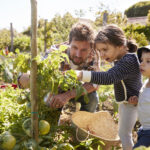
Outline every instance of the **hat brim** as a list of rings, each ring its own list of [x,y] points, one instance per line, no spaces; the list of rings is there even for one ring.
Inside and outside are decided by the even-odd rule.
[[[138,49],[137,54],[139,60],[141,63],[141,59],[142,53],[145,49],[145,51],[149,51],[150,53],[150,45],[146,46],[144,46]]]

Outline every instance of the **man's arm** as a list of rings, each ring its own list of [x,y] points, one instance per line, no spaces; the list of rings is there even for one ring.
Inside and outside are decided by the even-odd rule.
[[[76,93],[76,89],[72,89],[74,90],[67,91],[67,92],[55,95],[49,95],[49,96],[46,101],[46,102],[50,107],[55,108],[60,108],[66,104],[69,100],[76,97],[77,96]],[[18,83],[20,88],[24,88],[23,89],[31,87],[30,86],[30,75],[25,73],[23,73],[18,79]],[[89,93],[96,91],[98,88],[97,84],[96,86],[90,83],[84,83],[83,86],[86,90],[88,94]],[[82,93],[83,96],[86,93]]]
[[[76,97],[77,96],[76,93],[76,89],[75,89],[68,91],[64,93],[58,94],[52,97],[51,96],[50,94],[47,100],[48,105],[53,108],[60,108],[66,104],[69,100]],[[84,83],[83,86],[86,90],[88,94],[89,93],[96,91],[98,88],[97,84],[96,86],[90,83]],[[82,93],[83,96],[85,93]]]
[[[96,91],[98,88],[98,86],[93,86],[93,84],[89,83],[84,83],[83,86],[86,90],[88,94],[89,93]],[[67,91],[66,93],[69,97],[71,99],[76,97],[77,96],[76,93],[76,89],[72,89],[74,90]],[[82,95],[85,95],[85,93],[82,93]]]

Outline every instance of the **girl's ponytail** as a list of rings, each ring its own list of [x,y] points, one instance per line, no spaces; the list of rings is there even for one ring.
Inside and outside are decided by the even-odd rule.
[[[136,41],[131,40],[127,40],[127,44],[128,50],[130,53],[133,53],[137,51],[137,47],[138,48],[136,43],[134,42]]]

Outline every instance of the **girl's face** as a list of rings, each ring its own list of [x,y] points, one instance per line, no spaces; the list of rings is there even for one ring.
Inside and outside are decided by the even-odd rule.
[[[125,55],[126,51],[123,47],[124,46],[115,46],[108,43],[96,43],[96,51],[97,49],[100,53],[101,58],[109,62],[113,62],[113,61],[121,59],[121,57],[123,57]]]
[[[149,78],[150,78],[150,52],[143,52],[142,55],[141,59],[140,70],[143,76],[145,76]]]

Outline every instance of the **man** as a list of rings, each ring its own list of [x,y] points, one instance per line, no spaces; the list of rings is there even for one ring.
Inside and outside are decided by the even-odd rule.
[[[76,23],[72,28],[69,35],[69,47],[67,51],[66,52],[68,55],[70,61],[70,65],[66,62],[62,62],[60,70],[64,71],[68,69],[82,70],[91,70],[98,71],[99,69],[99,56],[93,48],[94,46],[94,33],[90,26],[86,25],[82,23]],[[89,100],[87,104],[85,101],[83,96],[79,97],[77,101],[81,103],[81,109],[79,110],[82,110],[90,112],[95,112],[96,108],[98,104],[99,100],[98,96],[96,92],[97,88],[98,87],[90,83],[84,83],[83,86],[87,91]],[[71,100],[72,101],[76,96],[76,89],[55,95],[52,98],[50,94],[46,100],[47,102],[51,108],[62,108],[67,102]],[[28,87],[27,82],[25,82],[29,79],[29,75],[25,74],[24,75],[20,77],[19,82],[20,86],[23,87]],[[21,84],[24,83],[24,85]]]

